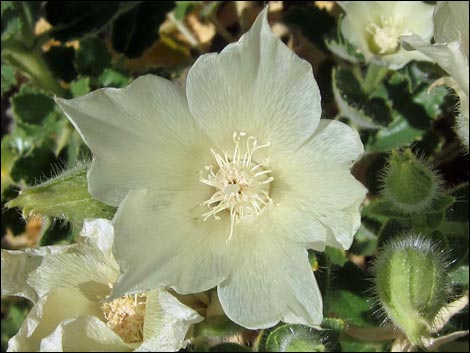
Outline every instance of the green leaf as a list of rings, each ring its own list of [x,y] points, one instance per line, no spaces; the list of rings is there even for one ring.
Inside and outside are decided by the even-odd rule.
[[[451,208],[447,209],[446,216],[447,221],[452,221],[469,222],[469,184],[470,183],[466,182],[448,191],[448,195],[449,195],[455,198],[455,202]]]
[[[111,20],[118,11],[121,2],[117,1],[72,1],[56,2],[48,1],[45,6],[46,18],[49,23],[53,26],[52,35],[54,38],[64,42],[74,38],[78,38],[86,34],[95,32],[99,30]]]
[[[463,265],[458,267],[454,270],[450,272],[451,281],[453,286],[460,286],[464,288],[468,288],[469,286],[469,266],[467,265]]]
[[[351,247],[350,251],[351,253],[363,256],[371,256],[375,254],[377,245],[377,238],[376,234],[367,228],[367,227],[364,221],[363,223],[354,237],[354,241]]]
[[[159,26],[166,18],[166,14],[174,7],[174,3],[170,1],[161,1],[157,2],[149,1],[141,3],[133,9],[121,15],[113,22],[112,31],[112,41],[113,47],[118,53],[122,53],[127,57],[132,58],[139,57],[155,41],[159,38]]]
[[[86,94],[90,92],[90,78],[88,77],[83,77],[76,81],[73,81],[70,86],[70,93],[71,91],[73,97],[79,97]]]
[[[274,329],[269,335],[266,342],[266,352],[324,352],[335,351],[335,346],[337,342],[337,336],[331,335],[329,331],[320,331],[306,326],[295,324],[287,324]]]
[[[23,323],[25,318],[29,311],[32,305],[30,302],[25,299],[15,299],[15,301],[11,303],[6,303],[6,300],[2,299],[2,309],[1,332],[1,340],[2,352],[6,352],[7,348],[8,340],[16,334],[20,328]]]
[[[19,93],[14,96],[11,101],[15,115],[22,121],[29,124],[40,124],[55,110],[55,102],[48,96],[26,85],[22,87]]]
[[[72,239],[73,232],[73,228],[71,224],[63,220],[56,221],[52,220],[48,217],[43,217],[45,225],[42,227],[47,227],[44,232],[40,239],[40,246],[46,246],[57,245],[61,243],[70,243]]]
[[[313,3],[306,6],[294,6],[290,7],[284,16],[283,21],[288,25],[298,27],[304,36],[319,47],[325,49],[324,35],[332,30],[335,26],[335,20],[325,9],[321,9],[313,5]]]
[[[324,297],[324,313],[326,317],[340,319],[347,323],[360,327],[369,327],[377,324],[373,316],[372,306],[369,288],[370,281],[364,272],[351,262],[347,262],[342,268],[335,267],[334,272],[333,281],[328,292]]]
[[[349,119],[361,128],[372,129],[377,129],[388,124],[391,119],[390,111],[383,99],[376,97],[370,98],[363,90],[360,82],[350,70],[344,69],[337,69],[333,71],[332,81],[333,79],[333,92],[341,115]]]
[[[367,145],[367,150],[375,152],[385,152],[406,145],[408,145],[423,136],[424,130],[412,127],[408,121],[403,116],[396,112],[393,112],[394,118],[390,125],[383,129],[379,130],[377,134],[373,136],[371,140]]]
[[[16,9],[17,4],[13,1],[1,1],[1,39],[2,43],[8,40],[21,31],[23,24],[22,20],[18,13]]]
[[[75,224],[80,224],[86,218],[106,218],[111,219],[116,209],[92,198],[88,191],[87,175],[87,165],[83,165],[69,171],[65,172],[54,178],[36,186],[23,189],[18,197],[7,204],[8,207],[19,207],[23,209],[23,214],[28,217],[32,215],[43,215],[67,220]]]
[[[2,61],[1,66],[1,95],[3,96],[4,93],[10,90],[13,86],[17,84],[16,75],[16,73],[14,69],[11,65],[7,63]]]
[[[239,333],[245,329],[230,320],[225,316],[216,316],[207,319],[202,322],[195,325],[194,328],[194,336],[214,337],[221,338],[231,336]]]
[[[106,68],[99,77],[98,79],[102,87],[110,87],[121,88],[128,85],[130,83],[131,79],[127,76],[126,76],[122,73],[114,69]]]
[[[69,82],[75,79],[77,75],[77,72],[74,64],[75,56],[75,48],[62,45],[60,46],[54,46],[50,48],[47,52],[43,53],[44,60],[51,71],[55,76],[61,79],[66,82]]]
[[[209,352],[251,352],[253,351],[249,348],[235,343],[223,343],[211,347],[209,348]]]
[[[87,37],[80,41],[80,47],[77,53],[75,61],[77,69],[82,75],[97,76],[101,74],[105,68],[111,65],[111,55],[103,41],[93,35],[92,37]]]
[[[176,6],[174,11],[174,15],[177,20],[182,20],[189,11],[195,6],[199,4],[199,1],[174,1],[176,2]]]
[[[344,250],[342,250],[328,246],[327,246],[325,250],[325,253],[328,258],[331,265],[338,266],[343,266],[347,261],[346,254]]]
[[[19,183],[25,183],[28,185],[36,184],[37,182],[45,177],[51,177],[54,173],[54,165],[59,165],[59,160],[51,148],[45,147],[35,147],[25,156],[18,158],[13,165],[11,172],[11,176],[13,180]],[[52,142],[50,140],[48,145],[52,146]]]
[[[423,107],[425,111],[428,116],[434,119],[438,117],[442,112],[442,106],[445,101],[448,95],[448,91],[446,87],[442,86],[436,87],[429,92],[428,87],[424,86],[418,93],[413,96],[413,102]]]

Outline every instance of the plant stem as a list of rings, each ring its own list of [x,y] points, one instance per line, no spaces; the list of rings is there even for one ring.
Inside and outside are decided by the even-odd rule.
[[[41,55],[40,49],[29,49],[21,43],[15,40],[11,40],[3,45],[2,52],[2,57],[24,74],[38,87],[59,96],[64,96],[64,90],[50,71]]]
[[[378,65],[371,63],[368,68],[366,76],[364,80],[363,87],[364,92],[368,95],[370,95],[384,79],[388,72],[388,68]]]

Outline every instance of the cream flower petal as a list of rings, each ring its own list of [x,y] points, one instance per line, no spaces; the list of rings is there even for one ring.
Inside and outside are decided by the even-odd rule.
[[[438,1],[436,7],[433,18],[435,30],[435,43],[448,43],[459,40],[461,43],[463,52],[468,59],[469,51],[469,17],[468,13],[469,9],[468,1]]]
[[[189,71],[187,82],[187,96],[190,109],[199,124],[208,134],[216,145],[222,149],[233,148],[231,137],[235,131],[241,131],[254,136],[264,143],[271,142],[273,150],[285,148],[294,149],[311,135],[315,129],[321,116],[320,93],[313,76],[311,65],[298,57],[289,49],[272,33],[267,20],[268,9],[265,8],[251,28],[238,42],[230,44],[219,54],[210,54],[201,56]]]
[[[137,79],[127,87],[122,89],[106,88],[95,91],[85,96],[69,100],[56,98],[57,102],[80,133],[94,155],[93,163],[88,176],[90,194],[106,203],[117,206],[130,189],[138,187],[159,189],[163,184],[167,190],[185,190],[193,188],[198,179],[193,177],[200,169],[202,155],[210,155],[207,139],[197,127],[189,111],[184,91],[174,83],[156,76],[146,75]]]
[[[173,295],[162,289],[163,290],[155,290],[147,293],[145,318],[144,325],[144,341],[135,351],[145,351],[162,352],[177,351],[185,346],[185,337],[190,326],[203,320],[203,318],[193,310],[179,302]]]
[[[40,266],[43,257],[56,255],[72,251],[76,246],[53,246],[49,247],[43,247],[35,249],[30,248],[23,251],[17,251],[1,250],[1,295],[13,295],[23,297],[35,302],[39,299],[39,295],[37,289],[27,283],[28,276]]]
[[[75,318],[69,318],[60,322],[56,329],[48,336],[41,340],[40,352],[96,352],[100,351],[115,352],[128,352],[133,350],[139,344],[127,344],[110,328],[102,321],[93,316],[83,316]]]
[[[65,319],[80,315],[84,316],[89,315],[101,317],[102,313],[98,304],[89,300],[81,294],[79,290],[75,288],[60,288],[52,291],[47,295],[41,298],[34,306],[26,318],[17,334],[9,340],[8,351],[39,351],[42,339],[52,333],[56,328],[59,323]]]
[[[275,181],[272,192],[272,196],[281,210],[296,209],[305,217],[317,225],[317,231],[303,233],[310,236],[312,242],[326,240],[327,245],[348,249],[352,243],[353,237],[361,223],[359,208],[368,190],[350,174],[349,169],[363,152],[363,146],[357,132],[345,124],[337,121],[322,119],[317,130],[298,152],[295,159],[285,156],[281,156],[273,161],[273,170],[281,171],[274,174]],[[318,225],[323,226],[323,234]],[[289,184],[289,188],[282,187]],[[280,213],[279,218],[283,219]],[[282,186],[276,188],[278,184]]]
[[[200,217],[200,208],[199,203],[207,198],[194,201],[192,194],[183,192],[166,195],[158,194],[144,190],[132,190],[124,199],[115,218],[115,228],[116,236],[114,251],[121,268],[122,273],[113,289],[112,299],[125,293],[142,291],[163,286],[172,286],[181,294],[200,292],[210,289],[220,283],[226,274],[225,257],[226,246],[225,242],[228,235],[230,226],[227,219],[217,222],[201,222]]]
[[[460,47],[460,43],[456,41],[446,44],[439,44],[439,43],[431,45],[418,36],[414,35],[410,35],[401,37],[403,42],[415,49],[416,49],[431,58],[457,82],[457,84],[464,92],[468,97],[469,89],[469,71],[468,58],[465,57]]]
[[[399,69],[412,60],[429,61],[428,57],[418,52],[410,52],[399,47],[399,36],[415,33],[419,35],[429,42],[433,35],[432,17],[434,6],[418,1],[370,1],[366,2],[352,1],[339,2],[346,13],[345,17],[341,23],[341,32],[345,38],[359,49],[367,62],[372,61],[380,65],[386,66],[393,70]],[[416,17],[416,12],[421,15]]]
[[[23,251],[12,251],[2,250],[1,260],[2,264],[2,294],[21,296],[29,299],[34,302],[54,288],[78,287],[86,295],[92,298],[106,295],[109,291],[108,284],[114,282],[118,274],[118,267],[110,251],[113,239],[113,229],[110,221],[102,219],[84,221],[82,236],[87,239],[88,244],[79,244],[68,246],[56,246],[42,247],[35,249],[27,249]]]
[[[236,234],[230,246],[239,248],[231,258],[232,264],[232,271],[228,278],[218,286],[219,298],[224,311],[231,320],[249,329],[257,329],[271,327],[281,320],[288,323],[299,323],[311,326],[320,325],[322,318],[322,304],[321,295],[308,260],[307,252],[303,245],[293,244],[289,239],[285,239],[285,229],[275,224],[252,234]],[[249,252],[246,248],[249,243]]]

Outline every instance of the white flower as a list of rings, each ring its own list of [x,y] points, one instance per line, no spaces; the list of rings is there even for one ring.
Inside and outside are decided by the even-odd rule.
[[[397,70],[413,60],[429,60],[426,56],[418,52],[405,51],[400,44],[399,38],[403,35],[415,33],[429,43],[433,32],[432,21],[433,5],[426,4],[421,1],[339,1],[338,3],[347,13],[341,23],[341,31],[344,38],[357,47],[364,56],[366,62],[372,62]]]
[[[115,221],[116,233],[114,251],[123,273],[114,288],[114,296],[142,291],[161,286],[170,286],[181,294],[201,292],[217,286],[220,302],[226,314],[235,322],[248,328],[270,327],[281,321],[319,326],[322,319],[321,295],[308,260],[307,248],[323,251],[326,245],[348,249],[360,224],[359,208],[367,190],[350,174],[350,166],[364,151],[358,133],[338,121],[321,120],[320,94],[309,64],[290,51],[269,29],[266,8],[258,17],[250,31],[237,42],[229,45],[219,54],[202,55],[188,73],[186,91],[169,81],[155,76],[140,77],[125,89],[103,89],[72,100],[56,100],[92,150],[95,158],[88,176],[90,192],[97,198],[112,205],[120,205]]]
[[[104,302],[118,276],[118,266],[111,252],[112,243],[114,236],[111,222],[103,219],[85,221],[81,239],[82,243],[69,246],[53,246],[21,251],[10,251],[2,250],[1,264],[2,268],[1,286],[3,295],[14,295],[26,297],[35,303],[17,334],[9,340],[8,351],[173,351],[183,347],[189,326],[202,320],[196,312],[182,304],[166,290],[158,289],[136,295],[120,297],[110,302]]]
[[[469,1],[448,1],[440,2],[438,1],[433,15],[435,44],[431,45],[425,40],[416,35],[406,36],[402,37],[402,41],[426,55],[432,59],[444,70],[451,76],[445,77],[435,82],[434,85],[445,84],[454,89],[460,99],[460,113],[457,120],[457,133],[466,147],[469,148]]]

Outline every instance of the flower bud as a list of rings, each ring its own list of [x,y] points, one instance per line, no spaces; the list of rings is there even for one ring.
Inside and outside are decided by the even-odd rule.
[[[383,194],[384,198],[392,204],[397,209],[406,214],[416,214],[430,208],[433,202],[439,194],[441,181],[438,175],[427,165],[413,154],[410,149],[406,149],[402,154],[393,150],[389,161],[389,165],[384,177]]]
[[[324,352],[335,351],[335,340],[328,335],[329,331],[320,331],[313,328],[297,324],[288,324],[279,327],[272,331],[268,337],[266,343],[266,350],[269,352]]]
[[[375,288],[378,299],[387,316],[406,336],[413,345],[420,345],[422,338],[429,337],[432,323],[440,309],[445,305],[449,287],[449,278],[447,274],[447,262],[443,254],[431,240],[418,235],[408,235],[394,239],[385,245],[375,264]]]

